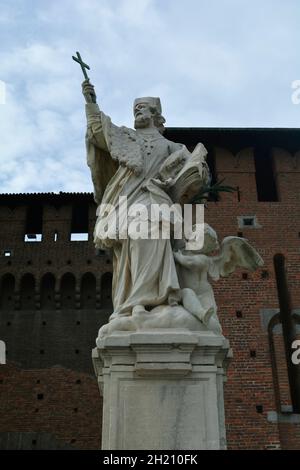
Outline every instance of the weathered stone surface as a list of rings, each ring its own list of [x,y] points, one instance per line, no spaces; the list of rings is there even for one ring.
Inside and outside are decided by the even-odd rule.
[[[93,361],[100,389],[104,399],[102,449],[220,449],[226,447],[224,420],[223,387],[224,369],[229,348],[227,339],[208,331],[192,332],[183,329],[179,330],[157,329],[152,331],[128,333],[124,332],[114,333],[98,342],[98,348],[93,349]]]

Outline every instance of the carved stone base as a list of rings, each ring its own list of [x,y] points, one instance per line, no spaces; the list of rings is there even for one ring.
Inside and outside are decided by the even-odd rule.
[[[186,449],[226,449],[223,392],[224,368],[229,349],[228,341],[222,336],[208,331],[193,332],[186,330],[159,329],[145,332],[116,332],[98,341],[98,347],[93,350],[93,362],[103,400],[103,415],[102,448],[106,450],[163,449],[167,450]]]

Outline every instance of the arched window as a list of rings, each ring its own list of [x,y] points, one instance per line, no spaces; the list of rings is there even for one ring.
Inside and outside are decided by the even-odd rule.
[[[53,274],[49,273],[48,273],[43,276],[43,277],[41,281],[41,308],[44,309],[55,309],[55,278]]]
[[[85,309],[94,309],[96,306],[96,281],[95,276],[91,273],[85,273],[82,278],[81,283],[81,307]]]
[[[3,310],[13,310],[14,308],[14,298],[15,280],[14,276],[11,274],[7,273],[2,277],[0,295],[0,308]]]
[[[27,310],[31,310],[35,309],[35,280],[33,275],[29,273],[28,273],[23,276],[21,280],[20,293],[21,309]]]
[[[108,273],[103,274],[101,280],[101,304],[102,308],[108,308],[112,310],[113,306],[112,305],[112,275],[110,272],[106,272]]]
[[[61,305],[62,309],[70,309],[75,308],[75,278],[73,274],[69,273],[66,273],[62,276],[60,288],[61,296]]]

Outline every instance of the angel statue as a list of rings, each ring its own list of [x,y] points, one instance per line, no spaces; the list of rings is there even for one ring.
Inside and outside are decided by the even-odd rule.
[[[174,252],[174,257],[176,261],[181,291],[182,303],[183,307],[202,322],[208,329],[218,333],[222,333],[222,329],[217,314],[217,307],[212,287],[208,280],[208,275],[214,280],[219,280],[220,276],[227,277],[239,267],[253,271],[264,264],[262,259],[255,249],[250,245],[246,239],[240,237],[232,236],[225,237],[219,247],[217,234],[213,228],[205,223],[204,232],[204,243],[201,250],[179,250]],[[214,256],[209,256],[218,249],[220,253]]]

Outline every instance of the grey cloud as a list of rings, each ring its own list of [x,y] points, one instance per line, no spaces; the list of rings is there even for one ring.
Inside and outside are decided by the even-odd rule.
[[[90,178],[85,161],[84,136],[85,129],[84,106],[80,85],[82,78],[79,66],[72,61],[71,56],[78,49],[91,67],[90,76],[96,87],[99,103],[117,124],[132,125],[132,102],[135,96],[150,94],[161,96],[165,118],[169,126],[299,126],[300,107],[291,103],[291,82],[300,78],[300,58],[297,45],[300,41],[298,0],[271,0],[244,2],[237,0],[102,0],[53,0],[46,2],[4,0],[1,5],[0,22],[1,26],[0,79],[7,83],[7,105],[0,105],[0,139],[1,191],[91,190]]]

